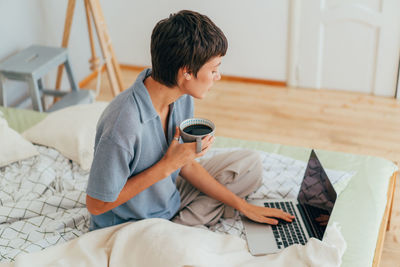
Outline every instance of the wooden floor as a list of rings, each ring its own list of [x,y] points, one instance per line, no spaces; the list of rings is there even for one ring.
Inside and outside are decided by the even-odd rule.
[[[383,157],[398,163],[400,162],[400,102],[394,99],[337,91],[300,89],[234,82],[222,81],[216,83],[204,100],[195,100],[195,115],[212,120],[216,125],[216,135],[251,140],[264,141],[289,145],[310,147],[329,150],[372,155]],[[386,235],[381,263],[381,267],[400,267],[400,182],[397,182],[392,218],[391,228]],[[112,96],[105,73],[103,73],[101,92],[97,100],[111,100]],[[132,84],[139,72],[130,70],[123,70],[123,81],[126,88]],[[95,79],[84,88],[96,88]]]

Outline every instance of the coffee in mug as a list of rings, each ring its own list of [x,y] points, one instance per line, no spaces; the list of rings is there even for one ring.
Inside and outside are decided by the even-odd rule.
[[[200,124],[195,124],[197,125],[192,125],[188,126],[182,130],[184,131],[184,132],[191,135],[206,135],[212,132],[213,131],[212,128],[206,125]]]
[[[210,135],[214,135],[215,127],[215,125],[209,120],[201,118],[191,118],[184,121],[180,124],[180,127],[181,137],[184,142],[196,142],[196,153],[200,153],[202,150],[202,146],[201,141],[205,136]]]

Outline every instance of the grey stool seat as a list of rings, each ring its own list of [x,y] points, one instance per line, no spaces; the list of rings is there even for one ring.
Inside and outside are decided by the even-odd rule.
[[[57,102],[50,108],[46,111],[54,111],[61,108],[72,105],[93,102],[94,96],[89,90],[80,91],[73,75],[68,58],[67,49],[63,48],[34,45],[21,51],[15,55],[0,63],[0,105],[7,106],[6,99],[6,87],[5,78],[16,80],[24,81],[28,83],[33,109],[43,112],[42,97],[45,95],[62,96],[61,100]],[[42,79],[44,75],[61,64],[64,64],[69,82],[71,87],[71,92],[44,89]]]
[[[84,104],[88,104],[93,102],[94,98],[94,94],[89,90],[81,90],[77,91],[73,91],[64,96],[60,101],[58,101],[48,109],[47,108],[46,112],[51,112],[73,105]]]

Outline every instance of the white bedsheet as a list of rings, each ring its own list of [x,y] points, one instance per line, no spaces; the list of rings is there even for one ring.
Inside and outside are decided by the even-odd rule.
[[[294,245],[284,250],[280,253],[266,256],[254,257],[248,253],[245,241],[235,236],[215,233],[207,230],[179,225],[163,219],[148,219],[137,222],[124,224],[91,232],[67,243],[53,247],[37,253],[21,255],[14,262],[4,266],[26,267],[35,266],[137,266],[145,267],[156,266],[170,267],[183,266],[216,266],[220,267],[249,266],[293,266],[300,267],[304,266],[332,267],[340,266],[341,260],[345,247],[345,243],[336,225],[328,227],[326,238],[322,241],[311,239],[305,246]]]
[[[89,215],[85,207],[85,189],[89,173],[80,169],[78,165],[68,160],[55,150],[37,145],[40,155],[33,158],[9,165],[0,169],[0,261],[4,262],[13,261],[19,255],[39,251],[51,246],[64,243],[82,235],[88,231]],[[285,196],[292,197],[294,193],[298,189],[306,163],[278,155],[264,152],[260,152],[263,162],[264,169],[263,178],[263,186],[250,197],[268,197],[273,198]],[[209,229],[213,231],[232,234],[244,238],[243,227],[239,217],[235,219],[223,220]],[[353,175],[349,173],[327,170],[328,174],[333,183],[346,181]],[[208,157],[232,149],[214,149],[209,152]],[[283,188],[279,193],[274,187]]]

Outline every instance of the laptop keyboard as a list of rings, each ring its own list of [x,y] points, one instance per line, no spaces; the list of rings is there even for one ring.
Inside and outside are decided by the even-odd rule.
[[[271,225],[272,227],[273,233],[279,249],[287,247],[294,244],[300,244],[305,245],[306,241],[306,237],[302,228],[299,222],[299,219],[297,215],[294,211],[293,202],[271,202],[269,203],[264,203],[264,207],[275,208],[280,209],[288,213],[295,215],[295,219],[290,223],[280,219],[278,225]]]

